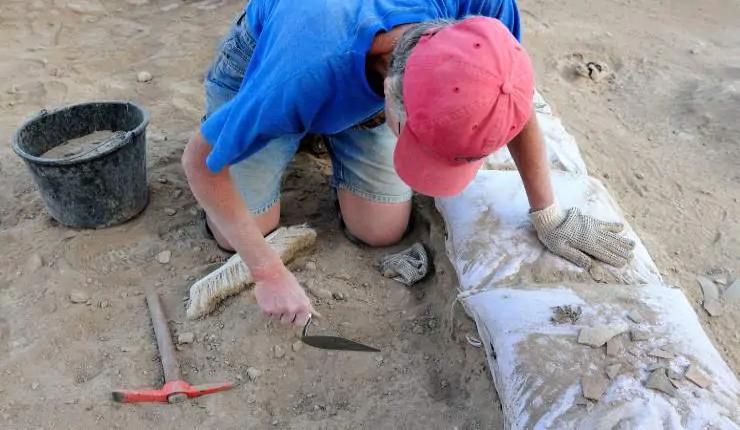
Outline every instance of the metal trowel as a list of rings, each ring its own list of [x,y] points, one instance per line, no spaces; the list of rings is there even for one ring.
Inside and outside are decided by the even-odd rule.
[[[345,338],[336,336],[316,335],[308,335],[307,333],[308,329],[312,322],[312,316],[310,315],[302,331],[301,341],[307,345],[322,349],[331,350],[357,351],[372,352],[380,352],[380,350],[376,348]]]

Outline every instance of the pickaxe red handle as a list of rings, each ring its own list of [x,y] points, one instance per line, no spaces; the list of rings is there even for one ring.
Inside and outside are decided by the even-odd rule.
[[[157,342],[165,380],[165,385],[159,390],[116,390],[112,392],[114,401],[127,403],[140,402],[158,402],[179,403],[188,398],[196,397],[230,389],[234,384],[230,382],[192,386],[182,379],[180,369],[176,359],[175,351],[165,316],[162,307],[159,295],[150,289],[147,293],[146,298]]]
[[[231,382],[198,385],[192,386],[183,380],[167,382],[160,390],[119,390],[113,391],[113,396],[114,400],[124,403],[151,402],[178,403],[183,401],[188,398],[192,398],[217,392],[227,390],[234,386]]]

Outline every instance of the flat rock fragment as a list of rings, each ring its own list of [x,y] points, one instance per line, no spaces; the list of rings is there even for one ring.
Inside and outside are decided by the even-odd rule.
[[[668,359],[671,359],[675,357],[675,354],[669,351],[660,348],[656,348],[648,352],[647,355],[652,357]]]
[[[701,288],[703,294],[703,298],[705,302],[708,300],[719,300],[720,298],[719,289],[713,281],[706,277],[700,275],[696,277],[696,278]]]
[[[646,387],[652,389],[662,392],[671,396],[675,396],[678,392],[671,382],[667,375],[666,368],[661,368],[653,371],[650,375],[646,383]]]
[[[697,366],[695,364],[691,364],[687,370],[684,376],[692,382],[701,388],[707,388],[712,382],[708,375]]]
[[[628,311],[627,318],[636,324],[640,324],[644,321],[644,317],[639,312],[635,310]]]
[[[728,303],[740,302],[740,278],[738,278],[726,289],[723,295],[724,300]]]
[[[703,296],[703,306],[710,316],[721,316],[723,309],[720,299],[720,291],[716,284],[711,280],[703,276],[699,275],[696,278],[701,288]]]
[[[613,379],[617,377],[621,368],[621,364],[619,363],[615,363],[606,367],[606,373],[609,378],[609,379]]]
[[[650,338],[650,334],[646,331],[637,329],[634,329],[630,331],[630,337],[633,342],[640,341],[645,341],[649,339]]]
[[[615,336],[628,330],[627,324],[621,323],[615,324],[601,324],[590,327],[586,327],[582,328],[577,339],[578,343],[588,345],[594,347],[601,347],[609,340]]]
[[[588,399],[598,401],[606,390],[608,384],[608,380],[604,377],[600,375],[590,375],[582,377],[581,381],[583,396]]]

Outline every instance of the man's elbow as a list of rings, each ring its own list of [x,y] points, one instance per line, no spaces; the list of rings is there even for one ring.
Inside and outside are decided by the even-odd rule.
[[[191,180],[206,168],[205,161],[207,155],[210,148],[208,144],[199,133],[196,133],[190,140],[185,147],[181,160],[181,164],[188,180]]]

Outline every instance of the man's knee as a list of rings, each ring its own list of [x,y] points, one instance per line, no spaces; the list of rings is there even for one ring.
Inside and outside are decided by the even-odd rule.
[[[411,210],[411,201],[396,203],[380,203],[371,201],[353,194],[345,190],[339,190],[338,196],[343,220],[349,232],[359,240],[371,246],[386,246],[394,244],[401,240],[407,228]]]
[[[347,227],[350,233],[362,242],[370,246],[376,247],[389,246],[399,242],[403,237],[406,230],[407,224],[401,225],[400,223],[395,226],[388,226],[387,224],[379,225],[373,225],[378,223],[371,222],[359,228],[354,229],[348,225]]]
[[[266,211],[260,214],[254,215],[255,220],[261,231],[264,236],[266,236],[273,231],[278,228],[280,219],[280,204],[281,203],[277,202]]]

